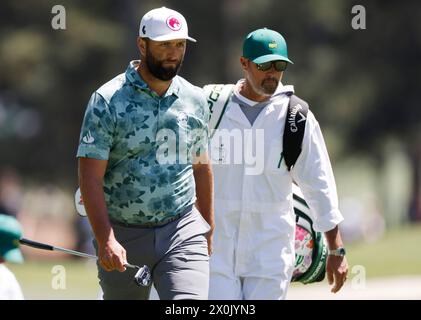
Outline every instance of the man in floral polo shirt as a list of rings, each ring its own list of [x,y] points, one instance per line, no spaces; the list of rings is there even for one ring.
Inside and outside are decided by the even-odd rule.
[[[142,19],[137,42],[141,59],[130,63],[126,71],[105,84],[93,93],[87,107],[81,131],[77,156],[79,160],[79,181],[85,207],[95,235],[95,244],[98,255],[98,275],[104,299],[148,299],[150,287],[138,287],[133,280],[135,270],[127,269],[123,266],[129,260],[131,264],[147,265],[151,268],[153,281],[161,299],[208,299],[209,257],[212,250],[213,216],[213,177],[207,154],[208,136],[207,122],[209,117],[207,103],[201,90],[177,75],[184,57],[187,39],[196,42],[188,34],[186,19],[178,12],[163,7],[147,12]]]

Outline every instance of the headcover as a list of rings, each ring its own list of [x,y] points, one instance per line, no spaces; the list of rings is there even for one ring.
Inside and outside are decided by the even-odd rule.
[[[319,282],[323,280],[325,276],[326,261],[328,253],[326,241],[323,234],[314,230],[312,224],[313,224],[309,208],[300,191],[295,189],[293,193],[294,210],[296,217],[295,240],[295,265],[291,282],[300,282],[306,284],[314,282]]]

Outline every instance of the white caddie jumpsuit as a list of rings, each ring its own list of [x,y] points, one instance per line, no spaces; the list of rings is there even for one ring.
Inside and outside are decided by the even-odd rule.
[[[314,229],[323,232],[333,229],[343,218],[338,209],[337,193],[333,173],[323,137],[319,125],[311,111],[308,112],[301,154],[292,170],[288,172],[284,160],[280,161],[283,148],[283,134],[289,97],[286,93],[293,90],[292,86],[280,86],[270,100],[251,125],[238,104],[230,101],[219,125],[217,133],[212,138],[210,152],[213,165],[215,202],[215,226],[213,247],[214,251],[210,259],[210,288],[209,299],[285,299],[295,261],[294,244],[295,222],[292,201],[292,179],[296,181],[302,191],[314,217]],[[238,96],[239,82],[233,93]],[[220,137],[231,135],[229,140]],[[242,151],[237,145],[242,143]],[[253,156],[257,157],[253,166]]]

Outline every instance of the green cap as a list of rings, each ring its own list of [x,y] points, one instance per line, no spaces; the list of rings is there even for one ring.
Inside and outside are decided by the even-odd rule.
[[[247,35],[243,43],[243,57],[247,58],[255,63],[264,63],[270,61],[281,60],[293,63],[292,61],[288,59],[287,47],[286,42],[282,35],[275,31],[265,28],[259,29],[252,32]]]
[[[8,215],[0,214],[0,257],[7,261],[15,263],[23,263],[23,257],[21,252],[19,248],[19,240],[22,235],[22,230],[20,225],[18,221],[13,217]]]

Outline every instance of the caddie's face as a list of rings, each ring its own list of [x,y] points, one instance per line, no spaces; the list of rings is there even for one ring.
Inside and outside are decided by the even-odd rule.
[[[164,81],[167,81],[171,79],[178,73],[184,58],[186,47],[186,39],[181,39],[165,41],[155,41],[148,39],[142,39],[139,46],[142,58],[147,65],[150,72],[157,78]]]
[[[255,93],[262,96],[271,96],[276,90],[280,81],[281,81],[283,75],[283,71],[276,71],[273,64],[270,69],[266,71],[262,71],[257,69],[257,65],[248,59],[241,57],[240,60],[243,69],[245,73],[245,76],[252,88]]]

